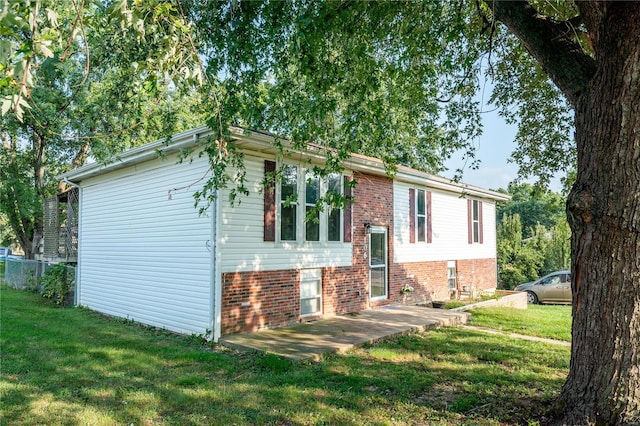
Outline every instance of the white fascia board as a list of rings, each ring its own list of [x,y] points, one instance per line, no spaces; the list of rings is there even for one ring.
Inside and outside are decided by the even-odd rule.
[[[67,172],[55,177],[59,180],[67,180],[73,182],[79,182],[88,178],[153,159],[158,158],[158,152],[169,154],[177,152],[182,149],[191,147],[196,145],[198,138],[213,133],[207,126],[202,126],[191,130],[174,135],[168,143],[163,139],[128,150],[117,155],[113,161],[108,163],[93,163]]]
[[[463,183],[403,166],[398,166],[398,171],[393,177],[394,180],[441,190],[452,193],[456,193],[463,197],[469,196],[499,201],[506,201],[511,198],[509,195]],[[354,170],[383,176],[387,176],[384,163],[380,160],[359,155],[352,155],[351,159],[347,160],[347,165]]]

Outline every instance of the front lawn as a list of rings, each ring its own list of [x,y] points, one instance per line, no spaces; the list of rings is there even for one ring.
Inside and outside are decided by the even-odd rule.
[[[84,309],[55,307],[36,295],[3,287],[0,292],[2,367],[0,378],[1,424],[22,425],[73,425],[80,424],[103,425],[194,425],[229,424],[320,425],[324,424],[365,425],[437,424],[442,425],[488,425],[535,424],[558,394],[568,370],[570,352],[566,347],[485,334],[459,328],[445,328],[418,334],[405,335],[339,355],[328,356],[321,362],[291,362],[269,354],[235,352],[219,346],[204,346],[198,337],[179,336],[100,315]]]
[[[507,332],[523,334],[540,337],[566,341],[571,341],[571,306],[559,305],[528,305],[528,309],[511,309],[500,307],[477,308],[469,311],[472,315],[469,324],[502,330]]]

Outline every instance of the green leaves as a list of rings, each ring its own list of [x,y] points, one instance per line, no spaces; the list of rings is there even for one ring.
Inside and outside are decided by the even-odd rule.
[[[513,197],[508,203],[499,204],[497,214],[499,221],[497,228],[497,254],[499,269],[499,282],[502,287],[509,289],[519,284],[536,279],[550,272],[570,268],[570,230],[564,214],[565,200],[558,194],[527,184],[510,184],[508,193]]]
[[[234,3],[219,2],[191,3],[190,13],[206,52],[209,78],[220,78],[223,89],[219,106],[211,110],[212,115],[220,114],[223,123],[268,130],[289,137],[297,148],[309,141],[337,149],[340,158],[354,151],[434,172],[442,169],[442,157],[457,147],[466,146],[478,133],[479,121],[475,107],[467,98],[477,83],[473,70],[480,51],[475,39],[466,41],[464,33],[466,15],[471,9],[463,5],[461,13],[449,13],[449,2],[401,3],[377,2],[317,2],[242,1]]]

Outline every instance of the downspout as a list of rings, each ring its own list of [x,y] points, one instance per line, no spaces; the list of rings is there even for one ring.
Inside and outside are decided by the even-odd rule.
[[[80,273],[81,267],[80,258],[82,239],[82,223],[81,219],[82,211],[82,202],[83,194],[82,187],[79,185],[70,181],[67,177],[63,177],[63,182],[68,185],[78,189],[78,237],[77,258],[77,262],[75,274],[74,307],[79,304],[80,297]]]
[[[213,341],[217,343],[221,335],[221,320],[222,298],[221,259],[221,249],[220,245],[221,225],[222,221],[221,219],[222,213],[220,197],[221,191],[217,189],[214,206],[215,212],[213,223],[213,263],[212,261],[213,269],[213,302],[212,310],[213,330]]]

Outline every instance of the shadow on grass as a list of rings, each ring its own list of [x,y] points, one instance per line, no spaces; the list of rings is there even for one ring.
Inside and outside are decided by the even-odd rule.
[[[352,351],[345,355],[333,355],[320,362],[292,362],[270,354],[234,352],[221,347],[203,349],[198,340],[105,317],[83,309],[60,309],[44,303],[36,296],[2,288],[1,301],[3,362],[1,380],[3,424],[271,424],[294,425],[319,424],[380,424],[393,423],[416,424],[523,424],[538,417],[548,401],[558,393],[568,368],[569,349],[493,336],[458,329],[444,329],[404,336]]]

